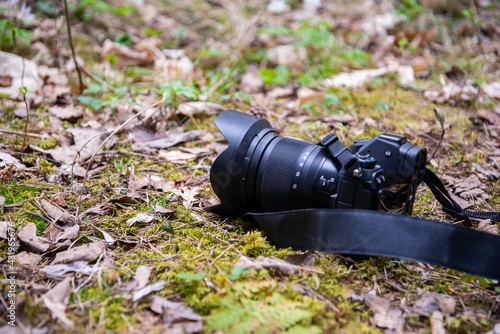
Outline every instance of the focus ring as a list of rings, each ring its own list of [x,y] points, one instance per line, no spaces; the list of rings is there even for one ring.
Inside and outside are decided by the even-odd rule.
[[[261,187],[261,200],[262,206],[265,211],[277,211],[289,209],[290,199],[290,189],[294,171],[301,154],[305,148],[311,144],[291,138],[280,138],[280,140],[276,143],[269,153],[264,156],[260,164],[264,168],[263,173]]]

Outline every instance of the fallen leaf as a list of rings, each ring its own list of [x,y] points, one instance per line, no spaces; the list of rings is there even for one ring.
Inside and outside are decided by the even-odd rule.
[[[258,257],[254,260],[244,256],[240,256],[240,261],[234,266],[242,266],[246,269],[254,269],[258,271],[265,269],[271,270],[275,273],[279,275],[283,275],[298,274],[303,267],[292,264],[280,259],[273,258],[261,256]]]
[[[42,259],[42,256],[38,254],[27,252],[22,252],[16,255],[16,260],[19,264],[20,265],[27,265],[34,266],[39,264]]]
[[[128,282],[125,288],[125,291],[139,290],[142,289],[147,286],[147,284],[149,281],[151,274],[151,267],[149,266],[142,265],[138,267],[137,266],[136,272],[132,281]]]
[[[102,229],[96,226],[92,226],[96,229],[102,233],[108,245],[113,245],[116,240],[108,233]]]
[[[9,222],[5,221],[0,221],[0,238],[5,239],[7,239],[7,234]]]
[[[402,333],[404,325],[404,319],[402,311],[391,306],[389,301],[381,297],[376,296],[371,294],[364,294],[363,297],[365,303],[371,308],[373,312],[373,316],[370,318],[370,322],[378,327],[391,329],[398,333]]]
[[[168,151],[164,150],[160,150],[158,154],[158,156],[160,159],[175,163],[186,163],[187,161],[191,161],[195,159],[196,159],[197,155],[180,151],[181,150],[174,150]]]
[[[500,98],[500,82],[491,82],[493,83],[486,84],[482,84],[481,87],[490,97],[495,98]]]
[[[493,329],[493,330],[490,331],[485,334],[500,334],[500,323],[497,323]]]
[[[444,319],[442,313],[438,311],[434,311],[436,312],[433,312],[430,318],[430,321],[432,334],[446,334],[446,330],[444,328],[443,323]]]
[[[151,284],[141,289],[134,291],[132,297],[132,301],[135,302],[141,299],[151,293],[154,292],[163,290],[167,284],[167,281],[165,281],[161,280]]]
[[[57,253],[51,264],[66,263],[78,261],[82,261],[95,260],[100,257],[106,248],[106,242],[92,242],[94,243],[87,244],[80,246],[61,252]]]
[[[39,252],[44,252],[48,250],[51,245],[50,241],[43,237],[38,237],[36,234],[36,225],[33,223],[28,223],[27,225],[20,229],[17,235],[21,242],[28,246],[33,250]]]
[[[274,65],[285,66],[291,71],[295,71],[299,70],[303,68],[306,62],[307,57],[307,53],[306,49],[302,47],[298,47],[292,44],[285,45],[279,45],[268,49],[266,55],[267,60]]]
[[[22,170],[26,169],[26,166],[21,163],[20,163],[18,159],[9,154],[4,152],[0,152],[0,168],[8,168],[11,166],[16,169],[18,170]]]
[[[101,144],[103,140],[104,133],[96,129],[78,127],[66,129],[66,133],[72,135],[74,141],[74,145],[68,146],[58,146],[52,149],[46,151],[51,154],[54,159],[72,165],[72,164],[79,153],[79,160],[83,161],[91,157]]]
[[[69,296],[71,292],[71,278],[69,277],[59,283],[41,297],[46,307],[51,311],[53,315],[61,321],[64,325],[69,327],[73,327],[73,322],[67,318],[65,312],[66,306],[69,302]]]
[[[131,226],[138,222],[147,223],[149,223],[156,219],[155,215],[146,212],[143,212],[139,213],[133,218],[128,219],[126,223],[129,228]]]
[[[78,224],[73,225],[73,226],[65,228],[62,232],[57,235],[55,240],[54,243],[59,243],[65,241],[71,241],[71,242],[77,238],[79,233],[80,228]]]
[[[178,50],[164,49],[161,52],[163,56],[156,56],[154,62],[153,68],[163,76],[162,81],[183,80],[190,82],[199,76],[199,70],[196,70],[193,63],[189,57],[185,55],[185,51],[181,49]]]
[[[494,112],[489,111],[484,109],[480,109],[477,111],[479,118],[480,118],[495,126],[496,127],[500,128],[500,115]]]
[[[176,210],[170,207],[165,207],[161,206],[158,204],[156,204],[154,211],[155,213],[166,214],[175,212]]]
[[[41,89],[43,82],[38,73],[38,68],[35,62],[7,52],[0,51],[0,70],[4,73],[4,77],[7,76],[11,78],[9,86],[0,87],[0,94],[5,94],[10,96],[10,99],[19,100],[23,100],[23,95],[20,93],[19,88],[25,86],[28,90],[26,96],[28,100],[34,100],[41,96]],[[5,79],[3,83],[9,83]]]
[[[83,108],[80,106],[69,105],[65,106],[56,106],[58,105],[51,107],[48,108],[49,113],[63,120],[65,120],[73,122],[82,117],[83,117]]]
[[[218,112],[226,109],[223,105],[212,102],[208,102],[196,101],[194,102],[189,102],[181,103],[178,108],[177,111],[182,114],[188,116],[192,117],[193,115],[202,113],[206,115],[214,115]]]
[[[154,56],[152,52],[142,51],[138,51],[125,45],[113,42],[110,40],[105,40],[101,50],[101,58],[102,62],[109,64],[112,57],[114,60],[114,65],[118,68],[125,68],[133,66],[142,66],[146,65],[154,60]]]
[[[446,315],[452,315],[455,311],[456,300],[452,297],[440,294],[436,292],[429,292],[419,289],[419,293],[421,296],[419,300],[417,300],[413,306],[412,311],[420,315],[430,317],[433,312],[439,310]]]
[[[75,222],[75,219],[65,211],[59,208],[48,201],[44,199],[42,199],[40,203],[41,206],[44,211],[49,217],[53,219],[58,220],[66,224]]]
[[[203,323],[202,322],[203,318],[192,310],[190,307],[187,307],[180,303],[174,303],[158,296],[154,295],[150,308],[155,312],[162,315],[164,325],[168,326],[165,332],[172,333],[186,333],[186,334],[202,332]]]
[[[325,80],[325,85],[341,88],[344,87],[361,87],[366,82],[374,78],[382,76],[389,72],[398,72],[398,82],[402,84],[408,84],[414,81],[414,77],[413,68],[410,66],[388,66],[376,69],[356,70],[349,73],[344,72]]]
[[[171,147],[182,142],[191,141],[200,137],[204,135],[207,132],[204,130],[195,130],[184,132],[181,127],[177,127],[177,128],[167,131],[163,137],[146,142],[146,146],[153,148],[166,148]]]
[[[484,219],[486,220],[481,220],[478,225],[477,230],[485,232],[492,234],[497,235],[499,234],[499,230],[498,225],[489,219]]]
[[[61,276],[69,272],[73,272],[85,274],[90,274],[99,272],[99,267],[96,265],[90,265],[85,261],[78,261],[66,264],[62,264],[48,265],[39,270],[53,276]]]
[[[256,69],[257,68],[254,68],[246,71],[242,76],[240,80],[240,84],[242,91],[248,94],[255,94],[260,92],[264,90],[264,85],[262,79],[262,78],[258,73]]]
[[[288,255],[284,260],[286,262],[296,266],[311,266],[313,265],[316,258],[317,257],[316,252],[312,251],[305,251],[307,252]]]

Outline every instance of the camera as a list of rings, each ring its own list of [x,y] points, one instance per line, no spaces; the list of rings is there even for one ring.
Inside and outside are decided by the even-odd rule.
[[[229,143],[228,148],[218,156],[211,167],[210,178],[212,188],[221,201],[219,205],[208,207],[209,211],[232,217],[238,217],[248,212],[271,212],[307,208],[344,208],[374,210],[397,208],[403,213],[411,214],[416,190],[424,176],[427,153],[426,148],[409,143],[406,137],[400,135],[387,133],[381,134],[372,139],[356,140],[350,149],[343,145],[335,134],[329,134],[318,144],[309,143],[298,139],[278,136],[268,121],[233,110],[225,110],[215,120],[216,126]]]

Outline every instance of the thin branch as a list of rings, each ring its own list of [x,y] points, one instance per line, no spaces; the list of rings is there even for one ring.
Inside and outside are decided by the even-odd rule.
[[[81,72],[78,64],[76,58],[76,54],[74,49],[73,40],[72,42],[71,28],[68,11],[67,0],[63,0],[63,4],[66,20],[67,26],[67,30],[69,42],[72,53],[74,64],[78,74],[79,84],[80,94],[84,93],[83,92],[83,84]]]
[[[29,111],[30,111],[28,102],[26,97],[27,93],[27,89],[24,85],[23,87],[24,80],[25,68],[25,64],[24,57],[22,57],[22,62],[23,66],[22,71],[22,81],[20,89],[23,96],[23,98],[26,108],[26,119],[24,131],[23,143],[21,149],[22,150],[24,150],[26,142],[27,133],[27,129],[29,121]]]

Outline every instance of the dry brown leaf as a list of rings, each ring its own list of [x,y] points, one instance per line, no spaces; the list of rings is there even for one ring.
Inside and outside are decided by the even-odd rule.
[[[197,101],[193,102],[189,102],[181,103],[178,108],[177,111],[182,114],[187,116],[191,116],[202,113],[206,115],[214,115],[218,112],[226,109],[223,105],[212,102],[208,102]]]
[[[78,224],[66,228],[60,233],[56,236],[54,243],[57,244],[65,241],[69,241],[71,242],[77,238],[79,233],[80,228]]]
[[[14,168],[14,170],[22,170],[26,169],[26,166],[21,163],[20,163],[18,159],[9,154],[4,152],[0,152],[0,169],[7,168]]]
[[[493,83],[486,84],[482,84],[481,87],[490,97],[495,98],[500,98],[500,82],[491,82]]]
[[[414,303],[412,310],[417,314],[425,316],[430,317],[433,312],[439,310],[446,315],[452,315],[455,311],[456,300],[452,297],[440,294],[436,292],[429,292],[419,289],[419,293],[422,297]]]
[[[141,289],[134,291],[132,295],[132,301],[135,302],[150,294],[150,293],[163,290],[167,284],[167,281],[158,281],[147,286]]]
[[[155,213],[164,214],[172,213],[176,211],[175,208],[169,207],[163,207],[158,204],[156,204],[154,211]]]
[[[494,112],[489,111],[484,109],[480,109],[477,111],[479,118],[480,118],[484,120],[498,128],[500,128],[500,115]]]
[[[297,47],[291,43],[287,45],[279,45],[268,49],[266,54],[267,60],[271,63],[275,65],[286,66],[292,71],[297,71],[303,68],[305,64],[307,56],[307,51],[302,47]]]
[[[147,223],[149,223],[156,219],[155,215],[145,212],[140,212],[142,213],[138,213],[135,217],[128,219],[126,223],[129,228],[131,226],[138,222]]]
[[[404,325],[404,319],[402,311],[391,306],[390,302],[384,298],[380,297],[370,294],[364,294],[363,297],[366,304],[371,308],[373,312],[373,316],[370,318],[370,322],[375,325],[382,328],[387,328],[395,331],[395,333],[402,333]]]
[[[19,264],[20,265],[25,265],[34,266],[38,264],[39,264],[42,259],[42,256],[38,254],[27,252],[22,252],[16,255],[16,260]]]
[[[128,282],[125,288],[125,291],[139,290],[142,289],[147,286],[148,283],[151,275],[151,270],[152,270],[150,266],[142,265],[138,267],[137,266],[136,272],[132,281]]]
[[[27,225],[20,229],[17,235],[21,242],[28,246],[33,250],[39,252],[44,252],[48,250],[51,245],[50,241],[43,237],[38,237],[36,234],[36,225],[33,223],[28,223]]]
[[[264,85],[261,76],[257,73],[256,69],[252,69],[254,70],[247,70],[247,71],[241,78],[240,82],[240,86],[242,91],[248,94],[254,94],[262,92],[264,88]]]
[[[42,199],[40,203],[41,206],[44,211],[49,217],[53,219],[58,220],[66,224],[70,224],[75,222],[75,221],[74,217],[70,215],[65,211],[59,208],[48,201],[44,199]]]
[[[307,252],[288,255],[284,260],[286,262],[296,266],[311,266],[313,265],[316,258],[317,257],[316,252],[312,251],[305,251]]]
[[[73,327],[73,322],[67,318],[65,312],[66,306],[69,302],[69,296],[71,292],[71,278],[69,277],[59,283],[41,297],[46,307],[51,311],[53,315],[61,321],[64,325],[69,327]]]
[[[5,84],[10,83],[9,86],[0,87],[0,94],[6,94],[10,96],[10,99],[23,100],[23,95],[19,92],[19,87],[27,87],[28,91],[26,95],[28,100],[34,100],[41,96],[41,90],[43,82],[38,73],[38,68],[35,62],[21,57],[7,52],[0,51],[0,69],[4,74],[4,79],[7,75],[11,80],[4,80]]]
[[[446,334],[446,330],[444,328],[443,323],[444,319],[442,313],[438,311],[435,311],[430,318],[430,321],[432,334]]]
[[[193,62],[185,55],[185,51],[181,49],[163,49],[160,55],[156,54],[156,57],[154,61],[154,70],[162,74],[162,81],[181,80],[185,80],[189,82],[200,77],[200,70],[195,68]]]
[[[249,258],[244,256],[240,256],[240,261],[235,266],[243,266],[247,269],[253,269],[259,271],[263,269],[271,270],[276,274],[281,275],[285,275],[298,274],[303,267],[301,267],[280,259],[269,257],[260,256],[253,260]]]
[[[495,223],[489,219],[485,219],[487,220],[481,220],[478,225],[477,230],[485,232],[496,235],[500,234],[499,233],[499,229],[496,223]]]
[[[109,55],[116,57],[116,62],[114,65],[118,68],[124,68],[132,66],[142,66],[146,65],[154,60],[154,54],[150,51],[137,51],[127,46],[117,43],[113,42],[110,40],[105,40],[105,41],[101,50],[101,59],[103,63],[109,63]]]
[[[159,138],[146,142],[146,145],[151,148],[167,148],[183,142],[190,141],[194,140],[204,135],[207,132],[204,130],[195,130],[184,132],[183,127],[178,127],[171,130],[167,131],[163,137]]]
[[[331,86],[340,88],[347,87],[361,87],[366,82],[374,78],[383,76],[387,73],[396,72],[398,73],[398,83],[407,84],[414,82],[414,74],[412,66],[400,66],[390,65],[390,66],[374,69],[356,70],[348,73],[344,72],[336,75],[324,81],[326,86]]]
[[[5,221],[0,221],[0,238],[5,239],[7,239],[7,233],[9,222]]]
[[[52,262],[52,264],[62,263],[66,263],[78,261],[82,261],[95,260],[100,257],[106,248],[106,243],[101,241],[95,242],[76,247],[56,254],[55,258]]]
[[[56,106],[58,105],[51,107],[48,108],[49,113],[63,120],[71,121],[75,121],[83,116],[83,108],[80,106],[69,105],[63,106]]]
[[[160,150],[158,154],[158,157],[163,160],[170,162],[177,163],[186,163],[187,161],[191,161],[195,159],[196,159],[197,155],[180,151],[181,150],[174,150],[168,151],[164,150]]]
[[[65,264],[48,265],[39,270],[53,276],[61,276],[69,272],[73,272],[85,274],[90,274],[98,272],[100,268],[96,265],[90,265],[85,261],[76,261],[76,262]]]
[[[164,325],[169,326],[166,330],[167,333],[184,334],[197,333],[202,332],[203,323],[202,322],[202,317],[196,313],[189,307],[187,307],[180,303],[175,303],[158,296],[154,295],[150,308],[155,312],[162,315]]]

